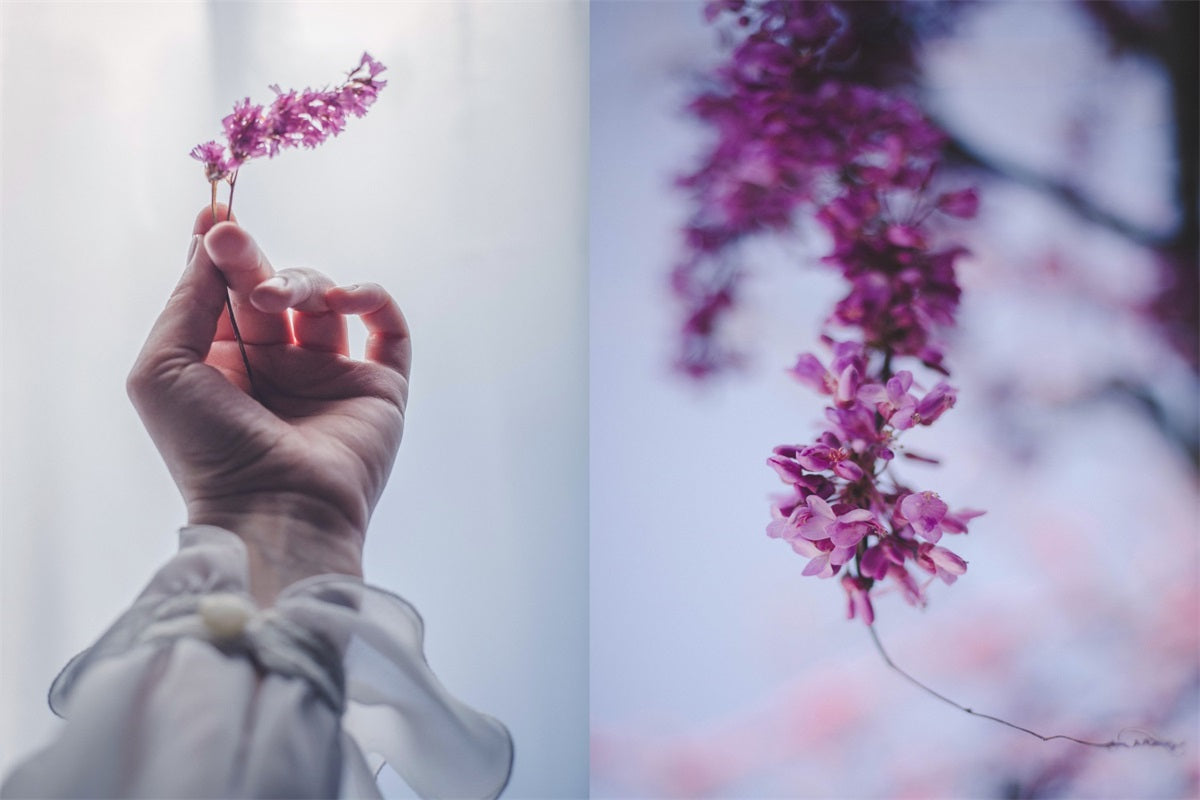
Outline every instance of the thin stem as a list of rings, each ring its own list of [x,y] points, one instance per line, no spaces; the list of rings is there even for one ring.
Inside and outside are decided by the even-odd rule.
[[[236,181],[238,173],[235,169],[229,177],[230,190],[229,199],[227,206],[227,213],[226,222],[231,218],[233,197],[236,186]]]
[[[936,698],[970,715],[984,718],[1028,734],[1044,741],[1062,739],[1086,746],[1109,749],[1118,747],[1131,748],[1143,746],[1163,748],[1173,753],[1182,746],[1181,742],[1164,741],[1148,735],[1144,738],[1127,742],[1112,740],[1105,742],[1095,742],[1060,734],[1046,736],[998,717],[975,711],[941,694],[918,680],[895,664],[883,646],[873,625],[867,626],[876,648],[887,665],[911,683]]]
[[[227,286],[226,293],[226,303],[231,325],[236,339],[250,386],[250,395],[261,403],[262,396],[258,389],[249,363],[246,349],[236,320],[230,291]]]
[[[259,391],[252,372],[244,342],[236,318],[231,293],[227,285],[226,290],[226,305],[232,329],[236,340],[246,373],[250,388],[250,395],[261,404],[263,395]],[[237,175],[236,170],[229,179],[230,191],[225,222],[231,220],[232,210],[232,204]],[[216,222],[216,207],[217,181],[212,181],[212,211],[214,223]]]

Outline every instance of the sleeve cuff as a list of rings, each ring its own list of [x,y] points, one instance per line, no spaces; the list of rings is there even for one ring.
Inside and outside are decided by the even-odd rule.
[[[423,650],[423,623],[417,611],[402,598],[346,575],[323,575],[305,579],[283,590],[270,609],[259,609],[250,598],[245,546],[234,533],[212,526],[190,526],[180,531],[180,552],[156,574],[127,612],[90,648],[74,658],[57,677],[50,690],[50,707],[61,716],[69,716],[74,691],[92,665],[148,644],[163,646],[183,637],[205,640],[221,651],[245,655],[264,671],[304,678],[315,694],[340,716],[342,728],[342,796],[377,792],[372,777],[386,761],[423,797],[494,798],[503,791],[511,772],[514,744],[502,723],[461,703],[442,686],[426,662]]]

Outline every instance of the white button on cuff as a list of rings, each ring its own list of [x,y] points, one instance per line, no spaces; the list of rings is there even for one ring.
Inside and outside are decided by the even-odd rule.
[[[244,632],[247,623],[255,613],[256,607],[246,598],[230,592],[203,596],[198,602],[198,611],[205,626],[213,638],[220,640],[236,638]]]

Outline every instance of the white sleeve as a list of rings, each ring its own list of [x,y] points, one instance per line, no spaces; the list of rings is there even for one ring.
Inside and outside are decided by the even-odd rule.
[[[159,571],[133,605],[92,647],[72,660],[52,684],[50,706],[68,720],[57,740],[13,770],[0,792],[5,797],[223,797],[380,797],[373,776],[386,760],[421,797],[494,798],[504,789],[512,766],[513,746],[504,725],[458,702],[440,684],[423,658],[423,624],[415,609],[399,597],[346,576],[323,575],[301,581],[283,591],[272,608],[260,611],[249,597],[245,547],[236,535],[210,525],[182,529],[180,552]]]

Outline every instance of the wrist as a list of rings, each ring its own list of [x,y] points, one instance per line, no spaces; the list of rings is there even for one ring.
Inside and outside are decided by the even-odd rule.
[[[328,504],[301,494],[264,494],[214,500],[193,500],[188,503],[188,522],[194,525],[213,525],[231,531],[244,542],[247,552],[250,592],[260,606],[269,606],[283,589],[295,582],[311,576],[334,573],[362,577],[362,554],[365,532]]]

